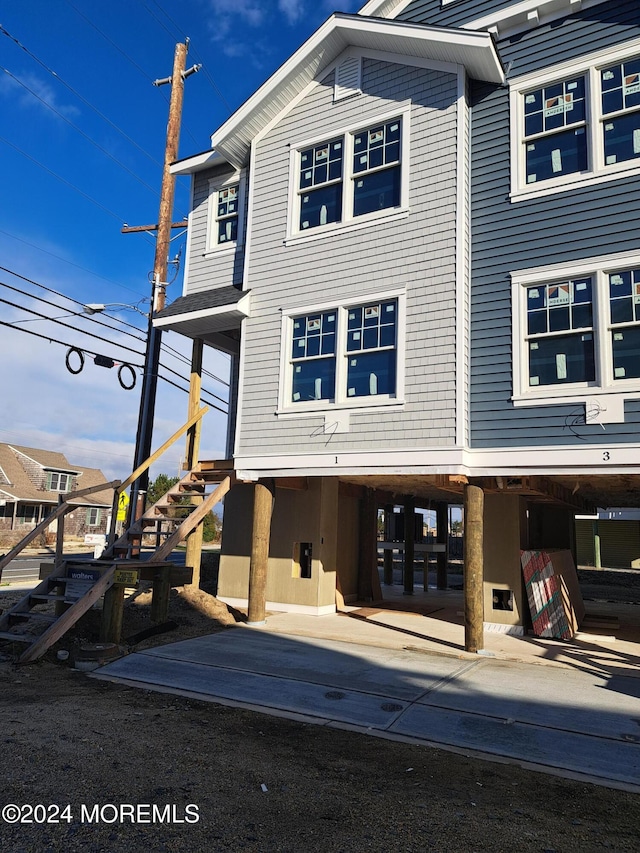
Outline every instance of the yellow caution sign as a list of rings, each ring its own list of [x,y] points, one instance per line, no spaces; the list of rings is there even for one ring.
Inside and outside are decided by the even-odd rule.
[[[117,514],[117,521],[126,521],[127,512],[130,501],[128,494],[124,492],[119,495]]]
[[[130,587],[136,587],[139,580],[139,571],[135,570],[116,568],[114,575],[114,584],[121,584]]]

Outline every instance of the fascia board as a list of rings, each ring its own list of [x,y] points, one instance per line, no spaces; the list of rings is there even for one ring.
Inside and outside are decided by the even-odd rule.
[[[357,13],[357,15],[387,18],[394,18],[410,4],[413,0],[369,0]]]
[[[158,328],[173,327],[177,328],[183,324],[195,321],[211,319],[221,315],[227,315],[236,317],[239,319],[249,316],[250,300],[250,293],[248,292],[236,302],[236,303],[179,314],[172,315],[168,317],[153,320],[153,325]]]
[[[471,77],[500,84],[505,82],[504,70],[490,34],[483,32],[472,32],[466,29],[453,29],[335,13],[244,103],[232,117],[212,135],[212,147],[237,168],[245,166],[252,141],[269,122],[273,121],[302,90],[328,68],[348,46],[379,50],[394,54],[429,58],[464,66]]]
[[[174,175],[186,175],[191,174],[223,164],[227,161],[217,152],[210,149],[209,150],[175,162],[170,165],[170,173]]]
[[[608,2],[608,0],[521,0],[521,2],[512,3],[487,15],[469,21],[461,25],[463,29],[476,30],[495,30],[498,38],[502,38],[526,30],[543,25],[559,18],[585,10],[593,6]]]

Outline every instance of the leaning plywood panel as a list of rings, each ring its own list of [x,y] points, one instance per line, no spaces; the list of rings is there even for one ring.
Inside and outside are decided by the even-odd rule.
[[[550,555],[543,551],[521,551],[521,563],[533,625],[534,634],[541,637],[563,639],[571,639],[575,632],[570,626],[563,603],[561,577],[556,575]]]

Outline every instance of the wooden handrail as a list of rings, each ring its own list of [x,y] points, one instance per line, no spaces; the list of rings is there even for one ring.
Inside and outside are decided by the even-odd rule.
[[[111,519],[111,523],[105,546],[108,548],[116,541],[117,514],[119,503],[119,496],[146,470],[179,438],[193,426],[209,410],[209,406],[204,406],[197,412],[159,448],[133,472],[126,480],[122,482],[114,492],[114,496]]]
[[[5,555],[0,557],[0,580],[3,568],[9,563],[32,541],[41,533],[49,527],[52,522],[69,512],[78,507],[70,504],[70,501],[83,496],[108,489],[117,489],[120,483],[119,479],[110,482],[97,485],[64,495],[64,498],[54,510],[34,528],[15,546]]]
[[[117,489],[118,494],[122,493],[128,487],[145,471],[179,438],[192,426],[209,410],[209,406],[205,406],[196,413],[157,450],[149,457],[124,481],[120,485]]]

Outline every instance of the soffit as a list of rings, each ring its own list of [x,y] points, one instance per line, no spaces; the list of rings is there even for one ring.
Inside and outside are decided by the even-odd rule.
[[[470,77],[500,84],[504,82],[504,72],[490,34],[469,31],[335,13],[260,88],[212,137],[212,148],[239,169],[247,162],[252,140],[292,102],[313,80],[318,78],[349,46],[464,66]]]

